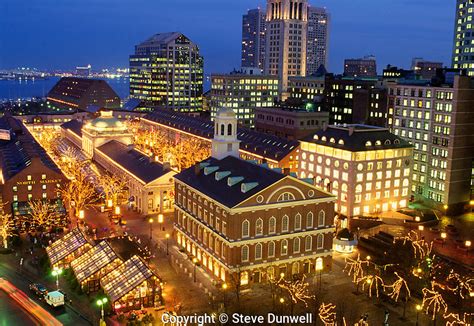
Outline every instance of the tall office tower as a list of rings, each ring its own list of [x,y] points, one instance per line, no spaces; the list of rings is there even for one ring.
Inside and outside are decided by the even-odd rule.
[[[472,42],[474,42],[474,25],[472,21],[474,14],[474,3],[469,0],[457,0],[453,47],[452,67],[458,69],[466,69],[468,76],[474,76],[474,47],[472,47]]]
[[[308,5],[306,0],[267,0],[267,14],[266,18],[267,24],[265,67],[265,74],[278,76],[280,83],[280,90],[282,93],[282,98],[285,98],[288,87],[288,78],[291,76],[305,76],[306,72],[307,23],[307,11]]]
[[[308,7],[308,24],[307,47],[307,58],[306,75],[311,75],[315,73],[321,65],[328,66],[329,33],[329,28],[330,16],[325,8],[312,7]]]
[[[265,60],[266,22],[266,13],[259,8],[250,10],[243,16],[242,27],[242,50],[241,67],[251,67],[258,68],[262,70],[264,69]]]
[[[446,209],[453,213],[462,209],[465,204],[469,203],[471,195],[471,185],[472,165],[474,149],[473,133],[474,123],[474,113],[472,109],[474,102],[474,84],[468,76],[453,76],[453,72],[445,72],[444,76],[439,75],[431,81],[424,82],[403,80],[393,83],[388,83],[389,94],[388,107],[388,123],[393,133],[408,141],[414,145],[413,183],[412,191],[415,196],[427,199],[431,203],[440,208],[447,204]]]
[[[202,107],[203,79],[203,59],[200,55],[198,47],[185,36],[177,32],[156,34],[135,47],[135,54],[130,56],[130,97],[143,100],[147,105],[184,112],[200,111]]]
[[[376,64],[376,60],[375,56],[371,56],[366,56],[362,58],[354,59],[346,59],[344,62],[344,76],[349,77],[377,77]]]

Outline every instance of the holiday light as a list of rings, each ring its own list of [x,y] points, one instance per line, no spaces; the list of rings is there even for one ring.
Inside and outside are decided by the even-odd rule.
[[[305,278],[303,277],[301,280],[291,281],[284,280],[282,276],[277,283],[280,288],[285,289],[288,293],[294,304],[300,301],[304,303],[307,308],[308,304],[307,301],[314,298],[314,296],[309,294],[308,287],[309,289],[309,284],[304,282]]]
[[[440,293],[435,290],[436,285],[443,288],[439,283],[432,281],[431,284],[431,289],[427,288],[423,288],[422,291],[423,294],[422,309],[424,309],[426,314],[429,315],[430,308],[432,312],[432,320],[435,320],[436,314],[441,311],[445,314],[447,311],[448,307],[445,301]]]
[[[376,275],[367,275],[357,280],[357,283],[362,283],[362,290],[364,291],[366,286],[368,286],[368,293],[369,297],[372,297],[374,289],[377,299],[379,296],[379,289],[384,287],[384,282],[383,280],[380,276]]]
[[[363,278],[364,276],[364,271],[363,266],[364,264],[368,266],[370,262],[366,261],[361,261],[360,258],[360,253],[355,261],[353,258],[345,258],[346,264],[343,271],[348,273],[348,275],[353,277],[353,282],[356,283],[358,279]]]
[[[329,304],[322,303],[319,309],[319,317],[324,324],[326,326],[336,326],[336,313],[335,311],[336,307],[334,304],[328,303]]]
[[[464,312],[462,320],[459,314],[449,313],[451,314],[443,315],[443,316],[446,320],[446,326],[466,326],[471,325],[470,320],[474,317],[474,313],[465,313]]]
[[[388,286],[384,286],[384,288],[390,288],[392,291],[387,295],[397,303],[401,290],[404,288],[406,292],[406,299],[410,297],[411,297],[411,293],[407,283],[397,272],[393,272],[397,277],[397,279],[393,284]]]
[[[418,233],[413,230],[409,232],[407,236],[395,238],[394,242],[397,240],[403,240],[403,242],[404,246],[408,241],[411,244],[413,249],[415,258],[419,258],[422,259],[430,255],[432,251],[433,243],[434,242],[428,242],[423,239],[420,239]]]
[[[465,299],[465,293],[469,294],[473,292],[474,288],[473,290],[474,279],[470,279],[464,278],[457,273],[454,272],[454,270],[451,270],[450,273],[447,278],[447,282],[455,283],[456,287],[452,288],[448,285],[446,288],[456,294],[456,293],[463,299]]]

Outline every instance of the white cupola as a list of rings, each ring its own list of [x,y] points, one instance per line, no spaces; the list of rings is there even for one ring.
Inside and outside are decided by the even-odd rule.
[[[212,157],[213,157],[219,160],[231,155],[238,158],[239,156],[239,144],[240,142],[237,138],[237,118],[233,110],[229,108],[221,108],[217,113],[214,122],[214,137],[212,141]]]

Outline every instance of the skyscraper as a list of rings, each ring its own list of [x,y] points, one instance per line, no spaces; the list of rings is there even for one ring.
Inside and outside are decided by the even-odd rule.
[[[308,7],[308,24],[307,47],[307,59],[306,75],[314,74],[321,65],[328,66],[328,57],[329,35],[329,26],[330,16],[325,8],[313,7]]]
[[[258,68],[263,70],[265,62],[266,20],[266,13],[259,8],[250,10],[245,14],[243,15],[242,26],[242,52],[241,67],[251,67]]]
[[[203,59],[200,55],[198,47],[185,36],[177,32],[156,34],[135,47],[135,54],[130,56],[130,97],[143,100],[151,106],[186,112],[198,111],[202,109],[203,77]]]
[[[464,0],[457,0],[456,9],[456,13],[454,35],[452,63],[453,68],[462,69],[466,69],[469,76],[474,76],[474,49],[471,44],[474,40],[474,25],[472,21],[474,14],[474,4],[472,1]]]
[[[265,69],[265,74],[274,75],[278,76],[281,82],[280,89],[282,92],[286,93],[288,86],[288,76],[305,76],[306,72],[306,58],[308,17],[307,12],[308,5],[306,0],[267,0],[267,14],[266,19],[267,23],[266,44]]]

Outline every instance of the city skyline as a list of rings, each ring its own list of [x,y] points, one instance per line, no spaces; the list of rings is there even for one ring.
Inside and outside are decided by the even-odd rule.
[[[159,4],[144,0],[139,1],[130,9],[128,1],[111,4],[111,0],[77,2],[72,0],[59,4],[54,1],[31,1],[27,4],[8,0],[1,6],[6,15],[0,26],[4,32],[0,37],[0,47],[11,49],[0,56],[0,69],[28,66],[43,69],[73,69],[73,65],[91,64],[96,69],[114,66],[127,66],[128,56],[134,45],[145,40],[150,34],[174,31],[182,32],[197,43],[205,60],[205,73],[217,72],[224,73],[240,66],[241,32],[241,16],[249,9],[260,7],[264,8],[264,1],[246,0],[219,6],[217,0],[207,0],[197,3],[187,0],[178,1],[161,8]],[[456,3],[438,0],[428,8],[426,1],[400,1],[396,3],[385,1],[385,6],[381,8],[375,1],[369,0],[357,4],[346,0],[338,1],[310,1],[311,6],[326,7],[332,17],[329,57],[329,71],[338,73],[342,72],[344,58],[375,54],[379,70],[387,64],[409,67],[411,58],[416,56],[450,65],[452,48],[454,9]],[[207,18],[210,12],[214,13],[210,22]],[[407,49],[400,56],[399,48]]]

